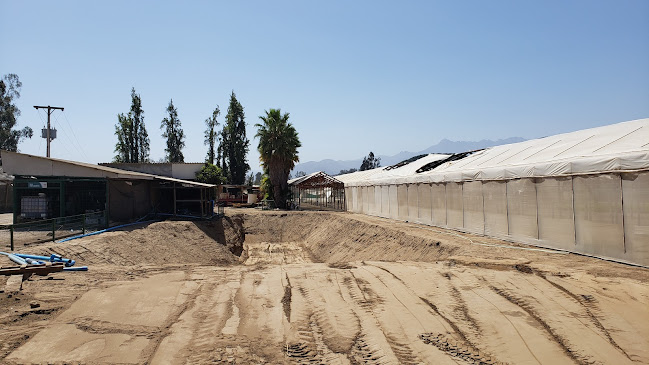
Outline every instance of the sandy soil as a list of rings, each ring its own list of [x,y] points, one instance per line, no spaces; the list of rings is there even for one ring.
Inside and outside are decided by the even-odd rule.
[[[616,364],[649,363],[649,270],[548,250],[529,250],[527,246],[435,228],[346,213],[320,212],[268,212],[228,209],[227,218],[217,222],[163,222],[62,243],[52,243],[31,248],[32,253],[61,253],[91,267],[90,272],[58,273],[30,279],[19,292],[11,291],[0,276],[0,343],[0,363],[175,364],[229,363],[248,364],[283,363],[306,364]]]

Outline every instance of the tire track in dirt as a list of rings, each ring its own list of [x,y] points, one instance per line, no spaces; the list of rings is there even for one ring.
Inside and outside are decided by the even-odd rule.
[[[491,285],[490,289],[513,304],[519,307],[542,326],[542,327],[548,334],[562,349],[572,360],[581,365],[586,365],[594,363],[583,356],[579,355],[567,340],[561,336],[543,320],[537,312],[533,310],[532,306],[523,299],[516,296],[504,289]]]
[[[283,273],[276,264],[255,270],[247,267],[243,272],[240,286],[234,297],[233,312],[222,332],[247,338],[257,345],[254,348],[256,355],[264,358],[271,362],[285,359],[285,317],[281,301],[284,294],[284,288],[282,284]]]
[[[498,361],[488,354],[484,354],[474,347],[455,342],[442,334],[425,333],[420,335],[419,337],[424,343],[431,344],[450,355],[474,365],[502,365],[505,364]]]
[[[14,349],[18,347],[26,341],[31,338],[47,326],[45,325],[35,325],[31,324],[33,325],[19,327],[19,328],[12,331],[8,331],[3,328],[2,333],[0,339],[0,360],[4,360]]]
[[[385,355],[381,353],[377,343],[370,338],[366,332],[368,327],[363,324],[362,315],[358,313],[354,302],[351,301],[351,297],[349,292],[350,286],[344,284],[346,291],[343,291],[343,286],[341,286],[341,281],[338,276],[335,270],[333,272],[336,284],[341,297],[354,313],[357,319],[360,329],[353,341],[353,345],[347,356],[352,364],[358,364],[381,365],[384,363]],[[351,274],[351,270],[357,267],[346,263],[329,263],[328,267],[336,269],[344,270],[344,277],[343,282],[350,278],[346,275]],[[352,287],[356,289],[361,289],[357,286]],[[347,283],[351,285],[350,279]],[[373,317],[374,321],[377,318]]]
[[[295,290],[292,296],[291,325],[297,330],[301,357],[308,353],[327,363],[346,363],[353,362],[349,356],[362,332],[362,325],[357,313],[346,298],[338,279],[338,270],[318,266],[310,270],[303,268],[296,271],[291,271],[292,276],[290,282]],[[296,347],[290,341],[287,346]]]
[[[366,273],[365,278],[372,281],[371,285],[383,295],[383,302],[380,306],[386,308],[379,311],[379,320],[386,338],[400,362],[408,364],[429,363],[456,363],[455,359],[437,348],[433,347],[434,351],[420,340],[418,335],[432,331],[437,332],[447,331],[452,328],[435,314],[429,306],[397,277],[390,272],[371,264],[360,266],[356,271]],[[401,313],[397,317],[391,313]]]
[[[460,292],[455,286],[451,286],[451,296],[455,299],[456,303],[454,309],[454,313],[459,313],[461,320],[467,322],[470,328],[474,329],[473,334],[474,336],[479,337],[480,333],[480,326],[476,319],[469,313],[469,309]]]
[[[113,333],[126,334],[140,336],[145,336],[148,338],[152,338],[157,337],[160,333],[160,328],[158,327],[135,325],[126,326],[110,322],[97,320],[87,317],[78,317],[73,319],[70,323],[75,325],[76,328],[87,333],[98,334],[109,334]]]
[[[525,305],[525,309],[542,319],[544,325],[564,341],[575,355],[587,362],[612,363],[620,364],[632,362],[629,356],[618,348],[612,345],[602,329],[593,322],[591,317],[583,303],[548,283],[545,279],[537,275],[522,275],[516,280],[503,280],[502,275],[498,274],[493,277],[492,285],[506,291],[515,301]],[[586,295],[587,300],[594,301],[594,297]]]
[[[294,283],[296,291],[291,297],[291,328],[294,333],[289,335],[291,337],[285,340],[286,351],[286,355],[292,362],[300,364],[319,363],[323,362],[322,354],[317,351],[317,346],[311,325],[313,312],[309,306],[306,297],[306,290],[298,284],[294,278]]]
[[[239,293],[243,285],[250,285],[251,281],[243,277],[249,272],[246,267],[239,270],[224,270],[215,273],[206,267],[194,269],[195,275],[194,280],[199,280],[203,283],[199,290],[200,294],[194,299],[197,305],[186,311],[172,327],[173,334],[165,339],[165,344],[153,359],[151,363],[183,363],[194,364],[227,362],[232,363],[244,363],[259,364],[272,363],[278,360],[281,354],[271,340],[264,337],[263,331],[259,331],[259,336],[250,336],[239,332],[241,321],[240,315],[242,303],[238,302]]]
[[[325,363],[325,357],[329,354],[322,340],[322,333],[319,337],[317,333],[320,330],[315,319],[314,310],[310,307],[311,302],[307,290],[294,278],[295,293],[291,295],[292,300],[291,321],[290,323],[292,332],[285,341],[285,354],[291,362],[299,364],[304,364]]]
[[[205,283],[203,287],[203,291],[197,299],[201,306],[198,310],[192,313],[192,317],[196,322],[198,326],[192,330],[193,334],[190,342],[188,348],[192,349],[188,358],[190,363],[198,363],[204,360],[205,353],[210,350],[214,350],[217,345],[217,339],[221,336],[227,320],[232,314],[233,299],[241,280],[241,272],[236,275],[232,275],[226,274],[224,280],[227,286],[226,288],[219,287],[217,283]],[[236,282],[234,286],[228,284]]]
[[[185,302],[175,308],[161,327],[157,335],[151,337],[151,341],[142,352],[142,355],[147,359],[147,363],[151,363],[160,345],[165,338],[172,333],[171,328],[174,323],[178,322],[179,318],[188,310],[196,305],[196,299],[200,293],[200,286],[187,295]],[[185,272],[185,278],[188,278],[189,274]]]
[[[431,308],[435,314],[442,318],[453,330],[461,339],[458,341],[443,334],[425,333],[420,334],[419,337],[424,343],[433,345],[450,356],[466,361],[472,364],[495,364],[499,363],[492,355],[481,352],[460,327],[452,320],[441,312],[436,305],[426,298],[419,295],[402,279],[386,268],[375,264],[371,265],[383,270],[397,280],[412,293],[413,296],[417,296],[423,302]],[[460,312],[464,320],[465,319],[477,328],[479,328],[475,319],[471,318],[458,290],[452,285],[450,290],[456,302],[454,306],[454,313]],[[443,277],[450,279],[450,275],[447,272]]]
[[[589,318],[593,323],[604,335],[612,346],[616,348],[620,351],[630,360],[632,360],[628,353],[618,345],[609,332],[600,321],[594,312],[600,312],[594,297],[590,295],[578,295],[573,293],[559,284],[547,278],[546,274],[538,272],[536,272],[536,275],[542,278],[548,283],[561,291],[581,305],[586,312]]]
[[[343,279],[337,279],[339,286],[342,280],[342,285],[346,290],[341,290],[341,295],[346,302],[350,303],[350,307],[358,319],[360,324],[361,330],[355,341],[350,353],[350,360],[356,364],[363,364],[380,365],[397,363],[398,361],[395,355],[386,339],[379,321],[372,309],[376,303],[368,300],[351,270],[348,269],[344,271]]]
[[[287,273],[285,273],[285,276],[287,283],[284,287],[284,296],[283,296],[281,301],[285,317],[289,323],[291,319],[291,309],[292,287]]]
[[[601,335],[605,336],[606,340],[615,348],[621,352],[627,359],[631,360],[630,356],[619,346],[611,336],[609,332],[602,324],[593,312],[598,310],[594,297],[587,295],[576,295],[560,285],[548,279],[545,273],[529,266],[526,264],[516,264],[510,267],[499,265],[501,267],[493,267],[493,269],[500,270],[511,270],[512,268],[524,274],[534,274],[565,294],[579,304],[585,312],[590,321],[601,331]],[[528,283],[533,286],[532,282]],[[567,311],[566,307],[562,308]],[[574,317],[578,320],[580,318]],[[558,301],[557,304],[561,305]]]
[[[500,314],[500,317],[504,319],[512,328],[531,357],[539,364],[543,364],[543,361],[541,361],[532,349],[532,348],[517,326],[509,316],[504,313],[502,309],[491,300],[487,299],[488,293],[493,293],[493,291],[486,289],[488,291],[484,293],[479,293],[477,289],[469,285],[458,275],[452,275],[463,284],[463,287],[471,293],[485,302],[492,308]],[[489,283],[483,278],[478,278],[478,280],[482,280],[484,285]],[[497,323],[492,319],[490,324],[493,326]],[[511,351],[512,349],[507,349]]]
[[[474,346],[461,329],[452,321],[449,318],[439,311],[438,307],[429,300],[419,295],[406,284],[406,282],[393,273],[387,269],[383,267],[376,265],[371,265],[388,273],[397,280],[412,293],[412,295],[417,297],[428,306],[450,326],[453,330],[463,341],[472,346]],[[459,291],[454,287],[451,288],[459,295]]]

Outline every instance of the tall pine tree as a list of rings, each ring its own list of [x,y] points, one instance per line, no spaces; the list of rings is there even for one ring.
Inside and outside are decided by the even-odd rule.
[[[364,157],[363,161],[360,168],[360,171],[362,171],[374,169],[380,167],[380,162],[381,158],[379,157],[375,157],[375,155],[370,151],[369,155],[366,157]]]
[[[131,105],[129,113],[125,116],[122,112],[118,116],[118,122],[115,128],[115,134],[119,138],[114,151],[118,154],[113,158],[117,162],[125,162],[130,163],[149,162],[150,141],[144,123],[144,113],[142,107],[140,94],[136,94],[134,87],[132,88],[131,95]]]
[[[215,129],[218,125],[217,117],[219,116],[220,112],[218,104],[211,117],[205,120],[206,127],[204,144],[208,146],[208,150],[206,158],[206,162],[210,164],[214,164],[217,157],[215,154],[216,150],[216,145],[218,138],[218,131]],[[221,163],[217,158],[217,165]]]
[[[221,140],[220,149],[222,156],[222,167],[227,176],[229,184],[244,184],[247,172],[250,168],[247,162],[247,155],[249,148],[249,141],[246,136],[246,127],[244,111],[242,106],[236,98],[234,91],[232,91],[224,126],[221,135]]]
[[[160,127],[163,131],[162,135],[166,140],[166,160],[169,162],[184,162],[184,157],[182,151],[185,145],[184,139],[185,137],[184,133],[181,127],[181,123],[178,117],[177,109],[174,107],[172,99],[167,108],[168,116],[163,119]]]
[[[131,147],[133,143],[132,128],[132,120],[127,116],[122,113],[118,114],[118,123],[115,127],[115,135],[117,136],[118,140],[114,150],[117,154],[114,158],[114,162],[123,162],[128,163],[132,162],[131,159]]]

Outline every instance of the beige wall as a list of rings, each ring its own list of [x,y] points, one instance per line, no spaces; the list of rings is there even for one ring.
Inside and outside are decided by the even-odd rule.
[[[649,171],[639,172],[548,178],[527,178],[504,181],[482,181],[388,185],[359,188],[354,187],[345,189],[350,198],[347,210],[401,220],[452,228],[532,244],[649,266]]]

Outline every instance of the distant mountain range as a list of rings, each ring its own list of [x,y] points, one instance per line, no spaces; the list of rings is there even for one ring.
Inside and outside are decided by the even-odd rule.
[[[506,144],[521,142],[526,140],[520,137],[512,137],[508,139],[472,141],[452,141],[445,138],[437,144],[418,152],[413,152],[403,151],[393,156],[379,155],[381,159],[381,166],[387,166],[395,164],[418,155],[434,153],[456,153],[463,152]],[[331,175],[337,175],[342,170],[347,170],[353,168],[358,169],[362,163],[363,157],[352,160],[337,160],[327,159],[319,161],[311,161],[297,164],[292,172],[294,176],[297,171],[302,171],[307,174],[319,171],[323,171]]]

